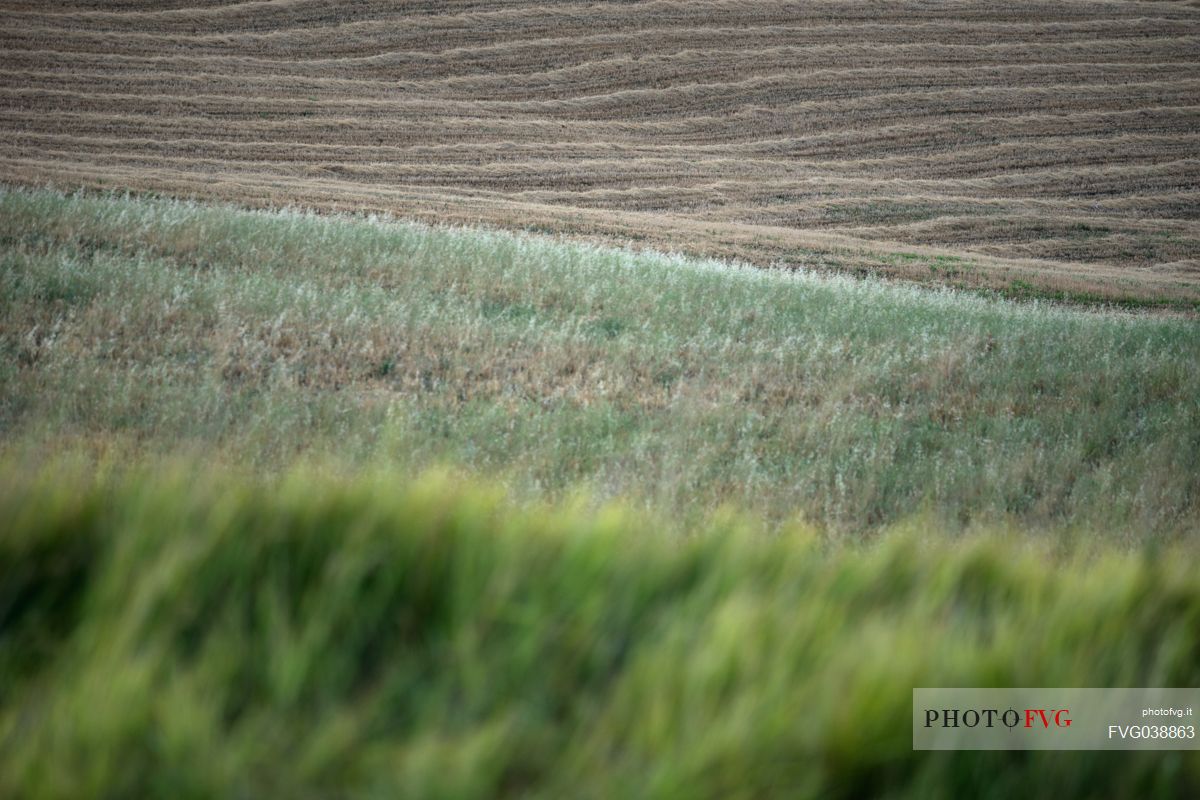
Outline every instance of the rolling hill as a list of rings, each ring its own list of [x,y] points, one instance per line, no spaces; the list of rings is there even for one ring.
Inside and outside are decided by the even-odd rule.
[[[1200,14],[1193,4],[1140,2],[853,2],[647,2],[573,3],[483,2],[194,2],[0,3],[0,180],[12,183],[126,188],[251,204],[387,211],[418,219],[566,232],[758,263],[876,274],[1031,296],[1194,309],[1200,294]]]

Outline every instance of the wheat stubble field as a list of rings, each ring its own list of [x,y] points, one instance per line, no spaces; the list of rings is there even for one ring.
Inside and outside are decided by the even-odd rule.
[[[228,3],[190,2],[0,2],[0,178],[8,183],[130,189],[262,205],[381,211],[431,221],[553,231],[772,265],[823,268],[998,291],[1002,294],[1194,309],[1200,292],[1200,9],[1191,3],[1117,2],[661,2],[609,3],[282,1]]]

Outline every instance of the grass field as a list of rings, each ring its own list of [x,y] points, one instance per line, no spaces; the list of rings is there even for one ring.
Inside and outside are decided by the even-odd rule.
[[[58,461],[42,472],[0,465],[0,612],[0,796],[29,798],[200,797],[958,798],[1194,797],[1200,788],[1200,752],[913,752],[909,727],[913,685],[1194,686],[1200,681],[1200,587],[1194,545],[1146,553],[1058,554],[1027,539],[983,536],[951,544],[935,530],[894,531],[878,546],[865,549],[820,545],[813,531],[795,527],[772,540],[727,518],[698,526],[686,540],[663,536],[653,523],[627,511],[510,507],[496,493],[431,475],[414,484],[386,471],[344,482],[302,472],[277,479],[153,463],[140,470]]]
[[[1089,303],[1105,301],[1194,312],[1200,300],[1200,11],[1193,3],[958,0],[952,3],[754,2],[529,3],[525,2],[205,2],[35,3],[0,1],[0,180],[25,184],[130,188],[254,204],[383,211],[426,220],[569,232],[763,264],[814,267]]]
[[[1200,687],[1200,0],[696,1],[345,0],[0,0],[0,798],[240,798],[1173,798],[1200,797],[1200,752],[914,752],[910,726],[914,687]]]
[[[777,524],[798,514],[835,536],[857,536],[923,514],[950,531],[983,523],[1133,542],[1194,535],[1200,521],[1200,327],[1191,320],[1077,311],[855,280],[759,270],[508,234],[288,213],[270,214],[160,200],[5,190],[0,196],[0,431],[6,451],[38,458],[83,447],[98,453],[125,448],[131,457],[187,452],[274,471],[307,454],[357,467],[378,462],[415,472],[437,463],[504,478],[522,498],[556,498],[584,485],[598,498],[621,497],[677,519],[682,528],[727,503]]]

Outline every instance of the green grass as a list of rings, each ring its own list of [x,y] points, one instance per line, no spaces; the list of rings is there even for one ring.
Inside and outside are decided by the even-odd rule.
[[[1022,536],[946,537],[925,526],[893,531],[872,547],[836,545],[801,525],[767,538],[751,523],[727,516],[710,520],[685,539],[663,536],[654,520],[630,510],[513,506],[498,491],[431,474],[413,483],[389,471],[336,480],[309,470],[275,477],[154,464],[132,469],[54,461],[39,472],[9,461],[0,471],[0,652],[0,796],[33,798],[350,797],[964,798],[1185,797],[1200,791],[1200,753],[913,752],[910,731],[912,686],[1196,686],[1200,680],[1200,586],[1193,544],[1142,552],[1055,552]]]
[[[262,213],[166,200],[11,190],[0,193],[0,432],[11,454],[119,447],[138,453],[191,452],[275,471],[307,453],[350,465],[385,464],[410,474],[445,462],[502,479],[521,497],[554,499],[583,484],[598,498],[621,497],[689,525],[724,503],[779,523],[798,515],[842,535],[857,537],[915,514],[930,514],[947,531],[986,523],[1072,530],[1130,541],[1193,534],[1200,518],[1200,327],[1193,320],[1092,313],[865,281],[774,272],[525,236],[286,212]]]

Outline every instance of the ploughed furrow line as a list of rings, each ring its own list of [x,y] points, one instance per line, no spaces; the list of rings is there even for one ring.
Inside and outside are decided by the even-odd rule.
[[[373,81],[338,78],[280,78],[276,76],[226,72],[139,69],[120,72],[120,94],[187,97],[200,94],[243,99],[248,96],[311,107],[314,98],[334,107],[366,101],[398,102],[408,98],[474,101],[566,100],[581,95],[601,95],[626,90],[656,91],[658,85],[710,85],[725,72],[712,60],[690,51],[682,64],[667,58],[654,63],[621,59],[597,69],[575,68],[532,74],[507,74],[419,80]],[[882,88],[892,92],[944,91],[985,87],[1027,87],[1097,83],[1119,80],[1127,84],[1156,84],[1167,70],[1197,70],[1200,62],[988,64],[986,68],[954,66],[937,69],[906,67],[855,67],[815,69],[797,76],[791,55],[774,50],[728,64],[747,81],[781,80],[803,88],[806,99],[837,99],[877,95]],[[60,70],[22,70],[0,68],[0,79],[6,87],[37,86],[25,94],[84,93],[98,97],[113,94],[114,71],[82,67],[67,75]]]
[[[795,132],[825,131],[851,124],[894,124],[897,120],[922,121],[964,116],[1012,115],[1022,112],[1069,114],[1077,104],[1114,111],[1157,106],[1180,107],[1200,96],[1200,79],[1114,86],[1083,84],[918,91],[885,91],[874,95],[821,100],[803,99],[804,88],[773,80],[749,80],[737,88],[696,85],[665,90],[632,91],[560,101],[439,101],[424,96],[401,100],[341,100],[322,103],[306,99],[250,98],[198,94],[147,96],[123,92],[104,93],[0,87],[0,102],[7,112],[34,117],[49,111],[104,115],[153,118],[165,115],[219,117],[231,125],[268,117],[287,120],[297,127],[347,121],[357,124],[405,122],[425,119],[476,120],[503,129],[577,121],[612,122],[619,129],[667,135],[686,126],[691,137],[703,137],[707,127],[688,116],[687,110],[703,104],[709,114],[729,113],[748,123],[789,126]],[[774,94],[781,97],[774,107],[759,104]],[[754,98],[748,107],[740,97]]]
[[[165,8],[159,3],[140,10],[125,3],[94,3],[91,8],[36,5],[8,2],[0,6],[29,28],[45,25],[83,25],[121,32],[202,35],[273,31],[300,32],[334,26],[352,33],[357,29],[403,19],[413,35],[424,34],[448,41],[474,40],[493,32],[513,37],[601,28],[611,30],[708,24],[715,19],[742,26],[797,23],[830,25],[957,22],[984,25],[991,23],[1026,24],[1084,23],[1096,20],[1136,20],[1152,16],[1188,20],[1187,10],[1166,3],[1148,4],[1096,2],[1051,3],[1040,0],[1029,2],[890,2],[885,21],[871,3],[793,0],[785,2],[730,0],[660,0],[648,2],[486,2],[395,3],[388,0],[283,0],[218,4],[190,3],[183,7]]]
[[[1105,134],[1113,130],[1105,124],[1130,122],[1128,130],[1162,133],[1194,131],[1200,107],[1141,106],[1135,103],[1126,108],[1086,113],[1087,125],[1074,126],[1075,117],[1041,112],[995,116],[955,114],[912,122],[887,117],[868,130],[847,129],[842,120],[793,119],[759,109],[721,116],[635,122],[595,120],[566,120],[447,117],[414,118],[289,115],[248,112],[233,130],[227,115],[165,114],[135,116],[113,112],[43,111],[32,114],[0,108],[0,121],[20,131],[56,133],[67,129],[81,135],[111,135],[167,141],[197,137],[228,141],[274,141],[287,148],[293,143],[342,143],[355,146],[421,146],[428,156],[453,141],[460,147],[490,148],[519,143],[533,148],[551,136],[560,145],[600,141],[631,141],[683,147],[707,144],[724,148],[734,158],[753,151],[778,158],[782,169],[800,157],[859,158],[855,144],[886,152],[889,142],[899,142],[893,152],[953,150],[956,136],[962,148],[983,141],[1011,140],[1022,141],[1057,133]]]
[[[818,194],[875,187],[877,194],[910,191],[945,191],[959,194],[984,193],[999,198],[1124,196],[1188,190],[1200,177],[1200,159],[1188,158],[1162,163],[1096,167],[1086,165],[1009,171],[972,178],[863,177],[820,166],[780,175],[766,162],[751,163],[726,159],[642,159],[635,167],[622,160],[604,159],[572,161],[543,160],[486,165],[430,166],[421,164],[353,163],[326,161],[217,160],[185,156],[153,156],[112,152],[89,154],[94,163],[148,168],[160,163],[200,171],[252,169],[277,171],[284,175],[348,175],[367,183],[398,183],[514,192],[538,188],[574,193],[595,189],[662,187],[675,188],[691,183],[696,175],[715,176],[717,184],[738,191],[761,191],[764,180],[774,178],[774,198],[786,187],[805,187]],[[36,157],[39,153],[59,157],[76,156],[76,149],[28,148],[0,143],[0,151],[19,157]],[[1125,190],[1130,184],[1137,188],[1133,193]]]
[[[788,66],[809,71],[833,67],[926,66],[934,70],[956,65],[981,66],[1009,64],[1194,61],[1200,35],[1195,26],[1173,27],[1170,35],[1147,37],[1130,30],[1116,37],[1040,43],[991,41],[968,45],[932,41],[888,43],[864,41],[861,36],[834,43],[823,41],[798,46],[791,30],[779,29],[769,38],[759,32],[736,29],[704,32],[703,40],[676,30],[661,35],[645,32],[616,37],[605,34],[592,43],[572,37],[521,43],[488,44],[449,51],[423,51],[391,46],[358,56],[319,57],[299,47],[290,58],[269,58],[250,45],[231,53],[202,53],[183,44],[143,51],[132,50],[123,36],[104,37],[91,48],[74,47],[49,33],[39,42],[5,43],[6,63],[41,69],[69,62],[81,70],[91,63],[213,71],[280,76],[333,77],[360,80],[421,80],[522,74],[534,75],[572,68],[585,71],[610,61],[625,60],[635,66],[650,57],[644,53],[659,53],[677,57],[734,47],[755,53],[770,50],[786,50]],[[735,64],[720,70],[721,76],[740,76]]]
[[[1098,298],[1200,311],[1200,9],[1185,3],[1110,0],[1064,3],[1047,0],[865,3],[858,0],[577,2],[252,0],[235,2],[121,0],[49,4],[0,1],[0,180],[172,192],[259,205],[286,204],[393,212],[433,221],[532,228],[778,264],[881,273],[906,279],[1005,290],[1015,281],[1050,296]],[[965,266],[948,272],[937,265],[948,258]]]
[[[595,26],[585,25],[573,30],[547,28],[545,38],[509,36],[497,43],[492,34],[459,41],[440,37],[433,41],[428,33],[410,25],[398,27],[393,19],[375,24],[337,27],[335,37],[329,29],[232,34],[167,35],[143,32],[109,31],[91,25],[65,29],[61,23],[0,31],[0,45],[7,49],[36,50],[56,47],[74,52],[119,53],[125,55],[153,55],[167,48],[185,48],[194,55],[219,56],[253,52],[261,59],[279,61],[330,61],[364,59],[391,53],[414,53],[445,60],[450,67],[483,51],[496,58],[543,51],[556,44],[569,43],[576,51],[573,56],[585,65],[595,59],[595,52],[636,41],[650,54],[738,47],[810,47],[867,42],[886,47],[930,45],[978,47],[1000,45],[1025,48],[1106,41],[1131,41],[1153,37],[1167,39],[1200,33],[1200,26],[1186,19],[1142,18],[1131,31],[1129,20],[1056,24],[943,22],[935,23],[813,25],[752,25],[718,29],[677,26],[612,28],[598,34]]]
[[[0,146],[28,154],[52,148],[75,154],[130,157],[130,144],[135,142],[138,158],[198,159],[211,161],[319,164],[348,168],[364,164],[376,171],[405,170],[414,162],[427,166],[436,160],[439,171],[476,168],[489,175],[516,169],[539,175],[562,169],[613,172],[622,165],[637,163],[637,175],[674,160],[691,168],[702,165],[705,174],[720,177],[779,175],[781,164],[753,142],[733,154],[720,145],[633,145],[618,141],[582,143],[544,147],[503,142],[487,146],[472,145],[420,147],[332,145],[316,143],[232,142],[204,139],[165,141],[119,137],[84,137],[67,134],[19,132]],[[940,150],[850,158],[840,151],[841,158],[793,157],[785,168],[802,177],[805,170],[892,177],[982,177],[1057,167],[1103,166],[1113,164],[1149,164],[1182,160],[1200,151],[1200,131],[1180,133],[1131,133],[1106,136],[1046,136],[1019,142],[981,142]]]
[[[735,158],[765,157],[790,164],[801,159],[844,160],[915,155],[970,161],[972,148],[1000,143],[1034,146],[1043,139],[1082,138],[1135,140],[1136,135],[1195,136],[1200,106],[1150,107],[1118,111],[1091,111],[1067,115],[1039,113],[971,118],[951,117],[937,123],[885,125],[869,129],[840,129],[803,135],[764,136],[764,127],[748,131],[743,118],[701,118],[692,125],[658,123],[649,137],[642,126],[613,122],[527,120],[500,130],[501,123],[458,119],[449,128],[441,121],[404,120],[384,129],[368,120],[317,124],[310,119],[301,127],[261,116],[232,130],[218,118],[164,115],[135,119],[107,113],[45,112],[35,118],[0,110],[0,124],[8,120],[12,140],[69,136],[82,148],[102,139],[118,149],[135,148],[140,152],[194,154],[197,148],[221,148],[214,157],[231,158],[250,149],[274,154],[278,160],[301,160],[314,152],[327,154],[340,147],[353,161],[390,162],[416,159],[433,163],[491,163],[554,154],[564,158],[682,154],[712,154]],[[554,141],[547,141],[549,129],[554,128]]]
[[[995,189],[1033,182],[1041,190],[1060,188],[1073,176],[1084,176],[1110,193],[1125,194],[1125,184],[1134,174],[1163,175],[1170,179],[1186,180],[1200,134],[1132,136],[1098,139],[1075,137],[1043,144],[990,144],[968,147],[944,157],[937,154],[851,160],[790,159],[787,163],[759,155],[732,156],[712,148],[681,148],[629,154],[612,145],[591,156],[525,152],[520,157],[486,158],[487,148],[467,159],[440,158],[437,162],[394,148],[374,148],[377,158],[366,158],[367,148],[338,152],[322,145],[282,147],[258,144],[224,146],[220,143],[199,141],[192,144],[154,141],[132,153],[122,137],[91,138],[19,133],[0,145],[10,151],[31,154],[49,150],[149,163],[159,160],[195,161],[198,168],[208,169],[245,162],[364,173],[364,179],[485,184],[504,189],[551,185],[567,191],[588,183],[615,185],[628,181],[665,183],[677,186],[690,176],[733,179],[785,178],[796,183],[816,179],[827,185],[846,179],[875,184],[917,180],[945,188],[990,186]]]

